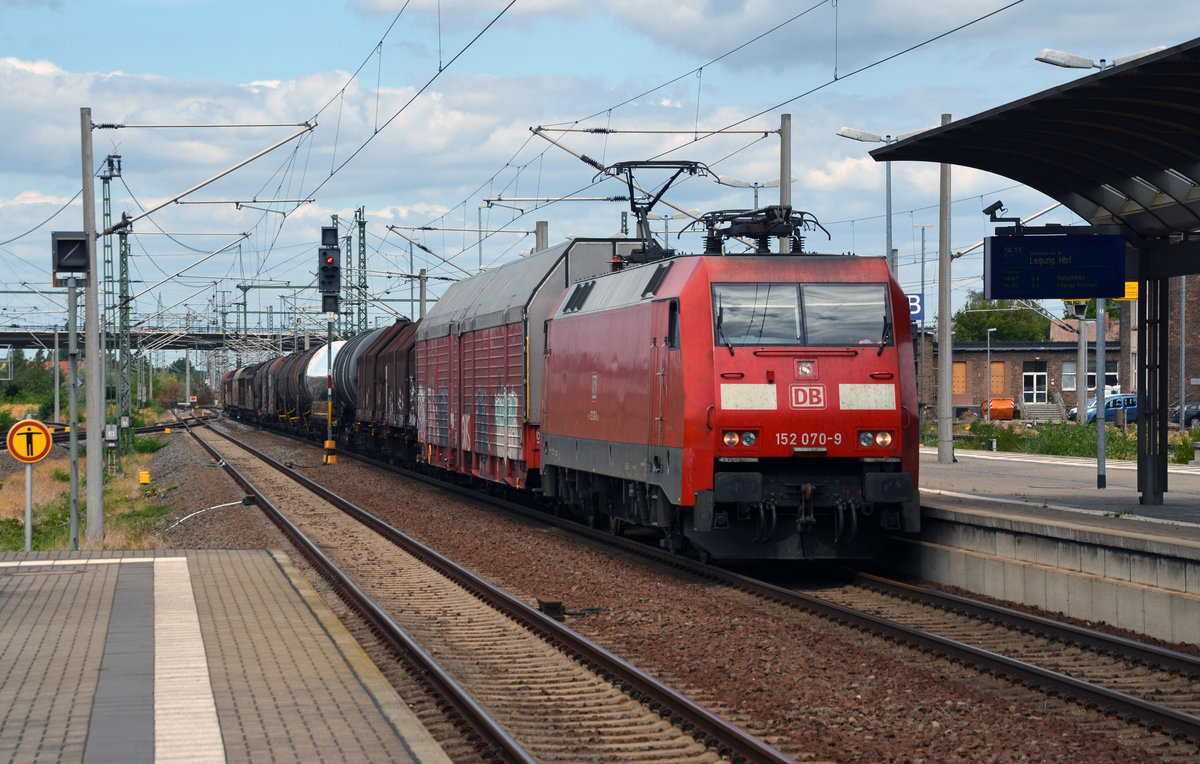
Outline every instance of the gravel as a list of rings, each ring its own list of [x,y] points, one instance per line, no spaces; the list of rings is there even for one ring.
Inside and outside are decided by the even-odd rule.
[[[242,439],[312,476],[359,505],[370,508],[403,531],[469,567],[535,606],[537,599],[562,601],[568,611],[589,612],[567,618],[567,624],[801,761],[876,762],[1148,762],[1180,759],[1167,739],[1129,735],[1125,724],[813,616],[787,611],[742,594],[683,579],[563,536],[560,532],[474,508],[444,494],[343,458],[335,467],[320,466],[320,448],[292,444],[249,431]],[[283,546],[275,527],[253,506],[208,507],[240,499],[240,489],[181,433],[150,462],[153,483],[174,488],[161,497],[176,509],[164,523],[167,545],[177,548],[263,548]]]

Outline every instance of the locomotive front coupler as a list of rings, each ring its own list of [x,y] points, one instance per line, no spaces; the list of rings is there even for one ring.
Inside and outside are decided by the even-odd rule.
[[[813,502],[813,498],[815,491],[815,486],[811,483],[804,483],[800,488],[801,499],[797,509],[796,527],[798,531],[805,532],[816,523],[815,511]]]
[[[844,499],[839,499],[835,506],[835,518],[834,543],[844,541],[848,543],[854,540],[857,535],[858,527],[858,514],[862,506],[861,503],[847,495]],[[843,540],[843,532],[848,530],[848,533]]]

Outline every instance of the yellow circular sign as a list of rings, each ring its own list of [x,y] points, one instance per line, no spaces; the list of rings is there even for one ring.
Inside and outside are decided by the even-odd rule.
[[[9,431],[7,437],[7,447],[10,454],[19,461],[26,463],[32,463],[40,461],[49,454],[52,444],[52,439],[50,431],[41,421],[29,419],[17,422]]]

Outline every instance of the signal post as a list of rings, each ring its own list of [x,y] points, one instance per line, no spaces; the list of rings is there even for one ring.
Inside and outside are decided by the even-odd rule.
[[[333,398],[332,371],[334,322],[339,311],[339,296],[341,288],[341,252],[338,246],[338,228],[334,217],[335,225],[322,227],[317,275],[318,287],[322,301],[322,310],[326,313],[327,321],[327,430],[324,448],[323,463],[331,465],[337,463],[336,444],[332,432]]]

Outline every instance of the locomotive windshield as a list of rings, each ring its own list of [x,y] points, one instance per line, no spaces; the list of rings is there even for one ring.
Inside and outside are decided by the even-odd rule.
[[[770,283],[713,283],[713,303],[716,343],[730,347],[739,346],[801,345],[806,346],[891,345],[894,341],[888,309],[886,284],[792,284]]]

